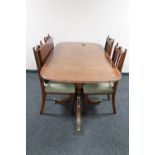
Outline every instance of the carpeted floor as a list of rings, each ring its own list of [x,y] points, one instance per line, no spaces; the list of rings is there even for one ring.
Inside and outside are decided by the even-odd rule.
[[[46,100],[46,107],[44,115],[40,115],[41,96],[39,79],[37,73],[27,73],[26,76],[27,83],[26,84],[27,87],[26,96],[27,101],[26,102],[27,115],[26,119],[27,125],[26,130],[27,128],[27,155],[129,155],[129,128],[128,111],[129,83],[129,79],[128,75],[124,75],[120,81],[116,97],[116,102],[117,114],[113,116],[112,112],[111,101],[105,101],[100,105],[92,106],[88,107],[87,115],[82,117],[82,123],[81,134],[77,135],[75,131],[75,119],[66,107],[61,105],[56,105],[50,100]],[[59,98],[64,97],[59,95],[52,95],[47,98]],[[105,96],[96,96],[103,99]]]

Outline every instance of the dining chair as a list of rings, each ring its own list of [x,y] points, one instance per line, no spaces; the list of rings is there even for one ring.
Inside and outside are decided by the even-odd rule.
[[[114,42],[114,39],[113,39],[108,36],[106,39],[105,45],[104,49],[105,51],[108,55],[110,58],[112,50]]]
[[[51,81],[46,81],[45,83],[45,79],[42,78],[40,74],[40,72],[49,55],[51,54],[52,50],[52,45],[46,42],[44,45],[39,45],[35,47],[33,47],[33,50],[36,62],[39,78],[41,87],[42,97],[42,101],[40,113],[41,115],[44,112],[46,99],[47,94],[74,94],[75,90],[75,88],[73,84],[64,83]]]
[[[116,114],[115,98],[118,85],[119,81],[115,82],[101,83],[89,84],[85,84],[83,88],[85,96],[85,104],[87,103],[88,95],[96,95],[103,94],[113,96],[111,97],[112,101],[112,105],[113,113]],[[113,57],[112,66],[117,68],[121,73],[122,69],[126,55],[127,50],[125,48],[124,52],[121,47],[118,47],[118,44],[117,44],[114,49],[114,53]]]

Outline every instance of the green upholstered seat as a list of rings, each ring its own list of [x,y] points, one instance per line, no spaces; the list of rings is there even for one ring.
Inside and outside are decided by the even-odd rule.
[[[74,93],[75,92],[75,88],[73,84],[63,83],[57,82],[53,82],[49,81],[46,83],[44,83],[45,88],[45,92],[52,93]]]
[[[84,88],[84,93],[89,94],[105,94],[103,93],[107,94],[105,93],[109,94],[107,93],[112,93],[113,89],[113,83],[111,82],[107,83],[101,83],[89,84],[85,84],[83,88]]]

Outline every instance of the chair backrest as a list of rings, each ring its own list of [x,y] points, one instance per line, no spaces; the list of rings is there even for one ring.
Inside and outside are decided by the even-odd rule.
[[[40,41],[40,45],[43,45],[42,41]]]
[[[48,39],[52,38],[51,37],[48,33],[47,36],[44,37],[44,41],[45,43],[49,40]],[[42,41],[40,41],[40,45],[43,45]]]
[[[118,44],[119,43],[117,43],[114,49],[113,55],[112,58],[112,63],[113,63],[115,67],[117,67],[120,72],[122,72],[122,69],[126,55],[127,50],[125,49],[123,52],[122,47],[119,47]],[[118,81],[114,83],[114,94],[116,94],[116,92],[119,81]]]
[[[46,43],[49,38],[50,40],[51,36],[49,34],[48,35],[44,37],[44,42]]]
[[[124,62],[127,50],[126,48],[123,52],[123,50],[121,46],[120,48],[118,45],[118,43],[117,43],[114,49],[113,56],[112,55],[112,60],[113,64],[117,67],[120,72],[122,71],[122,69]]]
[[[118,46],[120,45],[117,43],[114,48],[113,52],[112,59],[113,64],[115,64],[116,59],[116,55],[117,53],[116,52],[118,48],[122,48]]]
[[[107,52],[108,55],[111,56],[111,54],[114,42],[114,39],[113,39],[108,36],[106,39],[105,45],[104,49],[106,53]]]
[[[41,44],[39,51],[39,55],[41,56],[39,56],[42,67],[43,66],[48,57],[54,48],[53,39],[50,37],[49,37],[44,44],[40,41],[40,46]]]
[[[39,53],[40,49],[40,45],[37,45],[35,49],[35,47],[33,47],[33,50],[36,62],[37,66],[38,73],[40,81],[41,87],[43,94],[45,91],[44,84],[44,80],[41,76],[40,73],[42,66],[40,59],[40,54]]]
[[[42,64],[41,64],[39,52],[40,48],[40,45],[35,46],[37,47],[33,47],[33,51],[34,53],[35,59],[37,66],[38,71],[40,72],[41,68],[42,68]]]

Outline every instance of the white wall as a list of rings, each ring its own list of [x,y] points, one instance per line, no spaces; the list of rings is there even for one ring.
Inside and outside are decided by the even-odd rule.
[[[128,41],[129,43],[128,36],[128,0],[27,0],[27,53],[26,69],[36,69],[32,47],[37,44],[38,44],[41,39],[48,33],[53,36],[54,40],[54,44],[63,41],[78,41],[95,42],[104,45],[107,34],[114,38],[118,42],[119,42],[121,46],[128,49]],[[128,63],[128,58],[129,50],[128,52],[123,70],[123,72],[129,72]]]

